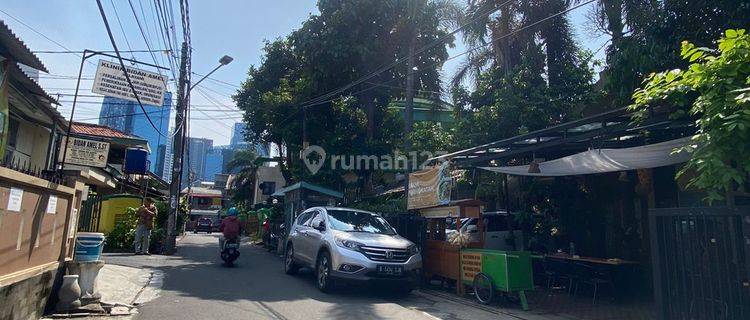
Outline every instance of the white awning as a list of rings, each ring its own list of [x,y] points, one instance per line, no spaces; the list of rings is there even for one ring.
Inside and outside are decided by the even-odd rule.
[[[515,175],[530,176],[561,176],[590,174],[652,168],[686,162],[690,156],[687,152],[673,153],[673,150],[691,143],[692,136],[644,146],[619,149],[599,149],[591,150],[554,160],[539,163],[539,173],[529,173],[529,165],[497,167],[479,167],[485,170]]]

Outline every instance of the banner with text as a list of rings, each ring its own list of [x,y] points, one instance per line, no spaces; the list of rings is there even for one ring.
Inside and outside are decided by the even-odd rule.
[[[98,66],[93,85],[92,92],[108,96],[115,97],[137,102],[136,96],[131,89],[119,63],[100,60]],[[156,73],[144,70],[126,66],[127,71],[131,81],[142,104],[149,105],[162,106],[166,87],[165,77]]]
[[[84,139],[72,137],[67,145],[67,151],[65,163],[79,165],[95,167],[106,167],[108,159],[108,155],[110,144],[106,142]],[[62,158],[64,152],[60,152],[58,157]],[[63,139],[61,146],[64,146],[65,142]]]
[[[407,202],[407,206],[408,210],[431,207],[448,204],[450,201],[452,183],[448,165],[450,164],[447,162],[433,168],[416,172],[409,175],[409,184]]]

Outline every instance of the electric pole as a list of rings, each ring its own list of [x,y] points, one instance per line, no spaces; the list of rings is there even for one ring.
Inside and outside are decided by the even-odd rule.
[[[175,123],[176,129],[174,133],[172,174],[170,186],[169,211],[166,241],[164,253],[170,255],[175,253],[177,232],[176,227],[177,215],[179,214],[180,184],[182,173],[182,162],[185,139],[185,132],[186,124],[185,117],[187,109],[185,103],[188,92],[187,87],[187,70],[188,49],[187,44],[183,41],[181,52],[180,70],[178,82],[177,101],[176,108]]]
[[[404,184],[405,192],[408,198],[409,184],[409,174],[411,171],[411,165],[416,165],[416,163],[412,164],[409,163],[411,147],[410,134],[413,128],[413,114],[414,92],[414,79],[416,71],[415,64],[415,57],[418,32],[416,18],[419,8],[417,2],[411,1],[409,8],[410,12],[408,28],[410,34],[409,41],[407,65],[406,91],[404,113],[404,147],[407,159],[406,163]]]

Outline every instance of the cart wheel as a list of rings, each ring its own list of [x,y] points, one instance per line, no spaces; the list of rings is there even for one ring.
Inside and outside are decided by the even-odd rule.
[[[477,273],[473,281],[473,286],[474,294],[478,301],[482,304],[489,304],[494,297],[495,292],[493,283],[491,278],[487,275],[483,273]]]

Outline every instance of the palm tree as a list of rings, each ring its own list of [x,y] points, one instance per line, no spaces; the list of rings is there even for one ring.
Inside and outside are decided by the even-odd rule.
[[[230,172],[235,172],[234,176],[230,183],[230,189],[233,190],[233,200],[238,203],[246,203],[254,201],[253,196],[257,169],[266,159],[258,157],[256,153],[248,148],[235,152],[232,159],[228,162],[227,167]]]

